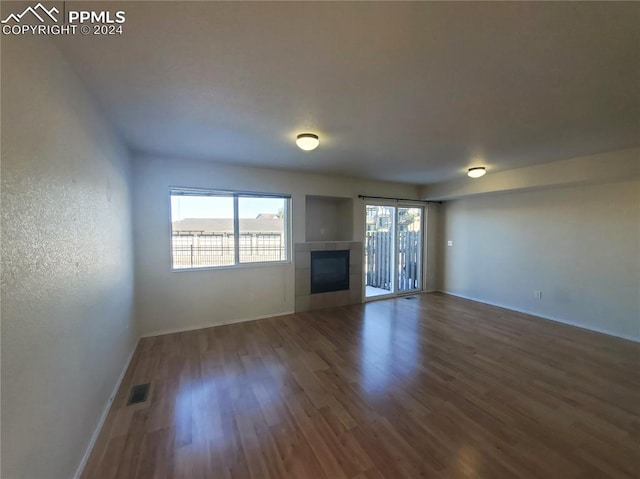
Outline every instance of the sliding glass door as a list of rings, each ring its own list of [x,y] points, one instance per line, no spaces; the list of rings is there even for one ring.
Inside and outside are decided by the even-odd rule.
[[[364,245],[365,251],[365,297],[369,299],[377,297],[386,297],[421,290],[422,268],[422,250],[423,208],[412,206],[394,206],[378,204],[366,204],[366,232]]]
[[[423,207],[397,207],[397,214],[398,218],[396,232],[397,268],[396,272],[397,282],[397,291],[400,293],[405,293],[421,289],[422,269],[422,241]]]
[[[395,252],[394,244],[396,211],[394,206],[366,205],[366,233],[364,246],[365,250],[365,297],[387,296],[395,293],[394,284],[394,278],[395,264],[394,260]]]

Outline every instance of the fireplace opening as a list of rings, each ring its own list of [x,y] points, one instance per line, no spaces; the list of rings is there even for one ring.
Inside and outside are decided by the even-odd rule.
[[[332,250],[328,251],[311,251],[311,294],[330,292],[336,291],[349,290],[349,250]]]

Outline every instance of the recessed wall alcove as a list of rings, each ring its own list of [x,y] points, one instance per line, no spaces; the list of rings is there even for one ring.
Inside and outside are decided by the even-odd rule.
[[[349,198],[322,196],[315,196],[307,195],[305,199],[306,213],[305,217],[306,225],[306,242],[329,241],[353,241],[353,199]]]

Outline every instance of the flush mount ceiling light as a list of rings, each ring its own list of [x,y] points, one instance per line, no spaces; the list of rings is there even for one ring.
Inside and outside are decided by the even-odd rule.
[[[318,147],[319,143],[319,136],[311,133],[302,133],[297,136],[296,142],[297,146],[303,150],[308,151],[313,150]]]
[[[469,168],[468,173],[467,173],[469,177],[474,178],[479,178],[485,175],[486,173],[486,168],[484,167],[472,167],[474,168]]]

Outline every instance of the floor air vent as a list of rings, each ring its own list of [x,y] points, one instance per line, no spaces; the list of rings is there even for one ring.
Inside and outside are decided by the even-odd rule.
[[[130,394],[129,399],[127,403],[127,406],[131,405],[145,402],[147,400],[150,387],[150,382],[145,384],[137,385],[132,387]]]
[[[416,296],[408,296],[403,299],[409,300],[413,300],[416,299]]]

